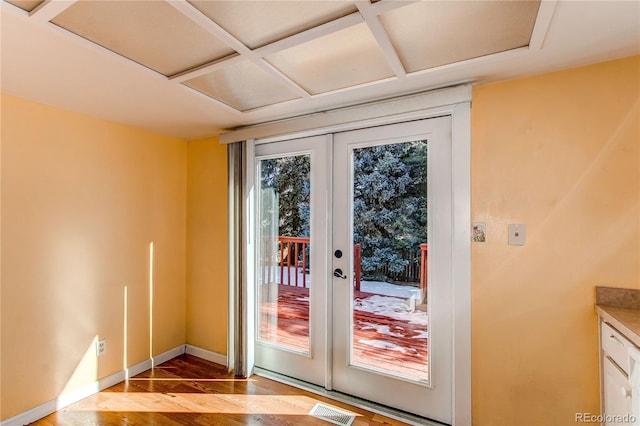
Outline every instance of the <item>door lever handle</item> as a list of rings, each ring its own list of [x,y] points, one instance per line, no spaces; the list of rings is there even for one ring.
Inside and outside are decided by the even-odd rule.
[[[342,273],[344,272],[340,269],[339,268],[335,269],[333,273],[334,277],[345,279],[347,279],[347,276]]]

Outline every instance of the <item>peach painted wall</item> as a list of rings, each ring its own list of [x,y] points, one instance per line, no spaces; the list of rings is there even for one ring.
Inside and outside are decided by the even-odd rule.
[[[605,285],[640,289],[640,208],[640,58],[635,57],[534,77],[498,83],[474,88],[472,112],[472,220],[487,223],[487,242],[472,244],[472,367],[473,417],[475,425],[575,425],[575,412],[599,413],[598,349],[594,286]],[[527,227],[527,244],[520,247],[507,245],[507,227],[508,223],[524,223]]]
[[[227,166],[226,145],[220,145],[217,137],[213,138],[188,142],[187,245],[187,324],[186,334],[187,343],[208,350],[221,354],[227,354],[228,276],[227,190]]]
[[[0,418],[5,419],[43,403],[175,347],[185,343],[186,183],[187,143],[183,141],[8,96],[2,95],[1,240],[2,257],[1,286],[1,329],[2,337]],[[107,354],[97,359],[94,342],[98,338],[107,338]],[[150,309],[150,243],[153,247],[153,295]]]

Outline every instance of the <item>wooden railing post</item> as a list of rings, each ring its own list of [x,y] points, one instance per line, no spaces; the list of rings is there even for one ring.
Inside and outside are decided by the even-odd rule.
[[[421,245],[420,243],[421,255],[420,282],[420,288],[423,295],[423,299],[427,298],[426,297],[426,291],[428,282],[428,244],[422,243]]]
[[[278,236],[280,251],[280,285],[292,285],[291,272],[291,266],[293,266],[295,277],[295,286],[299,287],[299,279],[298,274],[300,269],[303,275],[302,278],[302,286],[307,288],[306,273],[307,256],[306,254],[307,246],[310,242],[310,238],[304,237],[298,237]],[[284,281],[284,272],[285,266],[287,269],[287,282]],[[302,252],[302,263],[298,260],[300,253],[300,249]]]
[[[355,266],[354,264],[355,274],[355,290],[359,291],[361,284],[361,243],[354,244],[354,260]]]

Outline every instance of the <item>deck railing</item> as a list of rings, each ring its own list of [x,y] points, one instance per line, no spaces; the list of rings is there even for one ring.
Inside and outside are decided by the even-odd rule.
[[[415,264],[413,260],[410,260],[409,264],[405,267],[405,271],[397,274],[404,278],[400,281],[416,282],[414,280],[419,279],[421,290],[425,290],[427,286],[428,272],[428,244],[422,243],[420,246],[420,261],[419,266]],[[354,286],[356,290],[360,290],[361,282],[361,270],[362,248],[360,243],[354,244]],[[388,266],[384,265],[376,270],[384,274],[390,274]],[[414,253],[407,256],[414,260]]]
[[[278,263],[280,267],[280,283],[286,285],[308,288],[307,278],[308,262],[308,246],[311,238],[305,237],[278,236],[278,240],[279,247]],[[420,245],[420,267],[419,274],[420,289],[424,291],[427,287],[428,269],[428,244],[424,243]],[[356,290],[360,290],[361,284],[361,271],[362,247],[360,243],[354,244],[354,286]],[[408,267],[412,270],[413,266]]]
[[[301,275],[302,287],[307,287],[306,273],[307,269],[307,247],[310,241],[309,237],[300,237],[278,236],[279,246],[280,280],[280,284],[293,285],[291,277],[292,267],[294,276],[295,287],[299,287],[299,275]],[[285,269],[286,268],[287,277],[286,284],[284,279],[285,275]]]

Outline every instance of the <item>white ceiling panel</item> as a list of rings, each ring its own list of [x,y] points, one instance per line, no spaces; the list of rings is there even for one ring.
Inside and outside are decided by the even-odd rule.
[[[189,140],[209,136],[230,128],[275,120],[463,83],[479,84],[537,74],[640,54],[640,1],[524,0],[427,1],[265,0],[204,1],[196,0],[0,0],[1,88],[4,93]]]
[[[298,98],[285,85],[275,79],[261,68],[251,62],[243,61],[214,71],[199,77],[183,82],[188,86],[224,103],[239,111],[245,111]]]
[[[95,0],[77,2],[50,21],[67,30],[160,73],[169,76],[223,57],[235,52],[225,45],[205,30],[199,27],[166,2],[154,0],[141,1]]]
[[[387,64],[378,45],[365,23],[354,26],[267,56],[266,60],[312,94],[319,94],[384,79],[395,75]]]
[[[381,21],[407,72],[414,72],[525,46],[529,44],[539,6],[539,1],[424,1],[390,11],[380,16]]]
[[[329,22],[357,11],[356,7],[352,1],[332,1],[304,0],[284,1],[280,0],[232,1],[188,0],[191,4],[251,49],[257,48]]]

